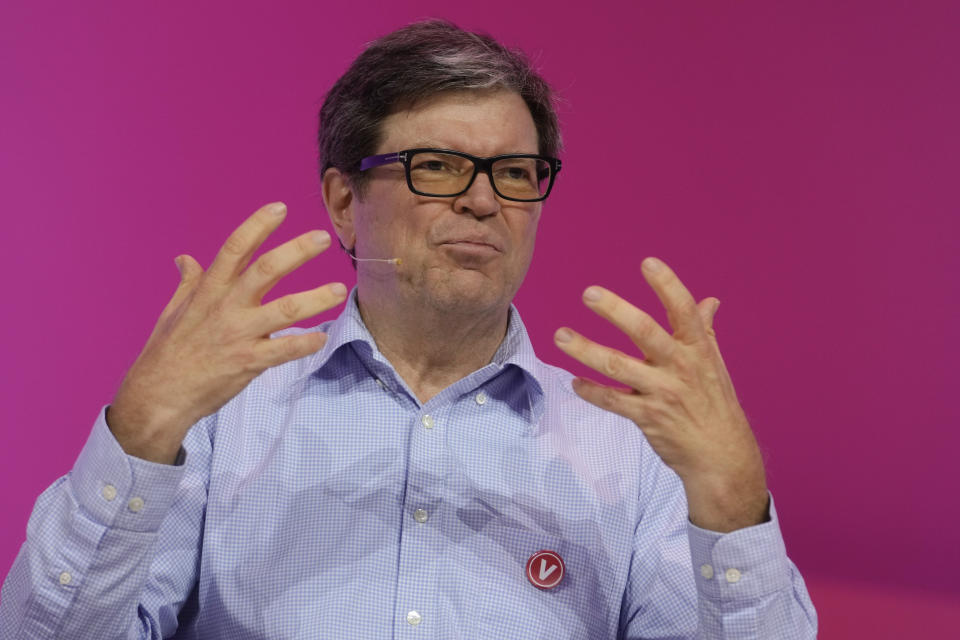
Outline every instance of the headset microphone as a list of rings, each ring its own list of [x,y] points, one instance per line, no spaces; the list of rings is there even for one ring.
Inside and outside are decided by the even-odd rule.
[[[401,265],[401,259],[399,258],[382,259],[372,258],[359,258],[350,250],[344,248],[344,250],[355,262],[364,261],[382,262],[391,263],[397,265]]]

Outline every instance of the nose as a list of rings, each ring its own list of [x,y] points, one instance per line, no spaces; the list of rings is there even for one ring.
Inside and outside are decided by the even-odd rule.
[[[492,187],[489,176],[479,171],[473,182],[467,191],[456,197],[453,204],[454,210],[458,213],[470,214],[478,218],[496,215],[500,210],[500,203]]]

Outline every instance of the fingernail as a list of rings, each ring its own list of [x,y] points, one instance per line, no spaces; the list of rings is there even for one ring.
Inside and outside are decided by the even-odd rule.
[[[573,337],[572,332],[567,329],[563,328],[558,330],[555,334],[555,338],[556,342],[561,343],[567,343],[571,341]]]
[[[600,289],[596,287],[591,286],[586,289],[583,294],[583,300],[590,302],[597,302],[602,297],[602,293]]]
[[[323,246],[330,242],[330,236],[328,232],[321,230],[312,232],[311,239],[315,244]]]
[[[713,312],[715,315],[720,305],[720,301],[718,300],[717,300],[714,305]]]
[[[282,202],[278,202],[270,205],[270,212],[274,215],[278,217],[282,217],[286,213],[287,209],[286,205]]]
[[[338,296],[343,296],[347,294],[347,290],[346,286],[342,283],[332,283],[329,287],[331,292]]]
[[[175,265],[182,276],[183,274],[182,260],[181,256],[178,256],[174,258]]]
[[[646,269],[650,273],[656,273],[660,271],[662,267],[662,263],[654,257],[649,257],[644,260],[642,264],[642,268]]]

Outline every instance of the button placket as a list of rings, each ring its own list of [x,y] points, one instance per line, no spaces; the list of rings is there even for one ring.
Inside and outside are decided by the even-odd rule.
[[[397,609],[398,622],[410,635],[431,632],[426,618],[432,615],[429,603],[435,598],[432,589],[437,580],[437,564],[423,559],[435,556],[441,551],[437,524],[442,516],[442,486],[447,455],[443,446],[444,433],[450,413],[446,404],[435,402],[428,407],[420,406],[410,416],[409,427],[412,431],[410,440],[409,469],[406,480],[407,489],[404,500],[397,596],[401,608]]]

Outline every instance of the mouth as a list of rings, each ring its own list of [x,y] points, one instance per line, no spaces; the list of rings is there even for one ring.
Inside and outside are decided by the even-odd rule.
[[[440,246],[454,253],[464,257],[470,257],[478,259],[483,258],[492,258],[497,256],[503,252],[496,246],[486,241],[474,240],[451,240],[441,243]]]
[[[469,248],[473,247],[482,248],[486,248],[503,253],[503,248],[496,239],[485,234],[465,234],[462,236],[453,236],[441,242],[441,245]]]
[[[499,249],[494,245],[487,242],[464,240],[454,240],[441,243],[444,245],[474,247],[485,247],[499,251]]]

